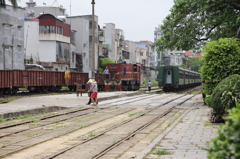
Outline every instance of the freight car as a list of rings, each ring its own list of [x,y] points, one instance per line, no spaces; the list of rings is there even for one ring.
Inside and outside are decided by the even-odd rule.
[[[201,84],[200,73],[182,68],[175,66],[160,66],[158,72],[158,79],[159,87],[163,87],[163,89],[165,92],[176,91],[180,89],[188,88],[189,87],[196,86]]]
[[[86,89],[86,84],[89,78],[87,77],[89,77],[88,73],[86,73],[75,71],[68,72],[58,71],[49,71],[38,69],[28,69],[26,70],[0,70],[0,97],[4,94],[16,94],[20,87],[21,88],[26,88],[31,92],[57,92],[63,87],[61,86],[68,86],[71,92],[72,91],[76,91],[76,83],[80,85],[82,89]],[[104,89],[104,75],[102,74],[95,74],[95,79],[98,83],[99,87],[98,86],[99,90],[103,91]]]
[[[139,90],[140,88],[140,78],[143,67],[141,64],[107,64],[106,66],[109,70],[109,75],[106,75],[105,78],[105,91],[124,91]]]

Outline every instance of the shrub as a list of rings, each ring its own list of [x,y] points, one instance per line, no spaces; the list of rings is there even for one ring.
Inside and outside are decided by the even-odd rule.
[[[211,99],[211,104],[210,104],[213,109],[212,113],[215,117],[218,116],[219,116],[219,118],[221,122],[221,117],[227,113],[227,110],[236,106],[235,103],[236,101],[240,102],[240,75],[236,75],[236,74],[228,77],[221,81],[213,91]],[[214,120],[216,121],[214,122],[220,122],[218,121]]]
[[[209,148],[207,149],[208,153],[208,158],[211,159],[225,159],[223,158],[230,159],[239,159],[240,157],[240,130],[239,132],[240,124],[240,104],[236,102],[236,108],[235,108],[228,110],[228,116],[224,118],[228,121],[221,125],[218,131],[218,136],[212,139],[208,143]]]
[[[240,55],[240,47],[238,39],[234,38],[230,39],[231,38],[221,38],[223,39],[215,40],[210,42],[205,45],[204,50],[203,64],[201,68],[201,77],[203,81],[210,81],[214,83],[209,83],[209,85],[203,90],[207,93],[206,94],[210,95],[212,91],[215,87],[216,86],[214,82],[223,80],[224,79],[230,75],[237,74],[240,72],[240,59],[239,61]]]

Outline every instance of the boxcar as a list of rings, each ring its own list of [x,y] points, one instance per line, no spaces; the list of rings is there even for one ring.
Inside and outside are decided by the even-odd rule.
[[[189,87],[199,85],[201,84],[200,73],[182,68],[175,66],[163,66],[159,67],[158,77],[159,87],[163,87],[163,90],[167,92],[170,91],[176,91],[176,90]]]
[[[88,73],[85,73],[77,71],[72,71],[71,70],[70,75],[69,81],[66,81],[66,85],[67,84],[69,89],[72,91],[74,90],[75,92],[76,88],[76,84],[74,83],[77,83],[81,85],[83,90],[84,89],[85,89],[87,85],[87,82],[89,78],[88,77]]]

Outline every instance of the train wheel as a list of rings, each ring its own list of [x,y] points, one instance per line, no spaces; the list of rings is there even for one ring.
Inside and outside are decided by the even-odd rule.
[[[18,90],[18,88],[13,88],[12,93],[12,94],[16,95]]]
[[[3,97],[3,90],[0,90],[0,97]]]

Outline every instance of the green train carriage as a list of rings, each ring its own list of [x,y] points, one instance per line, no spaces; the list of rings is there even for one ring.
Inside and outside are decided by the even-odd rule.
[[[200,73],[175,66],[160,66],[158,72],[158,79],[159,87],[163,87],[163,89],[165,92],[176,91],[180,89],[188,88],[189,87],[196,86],[201,84]]]

